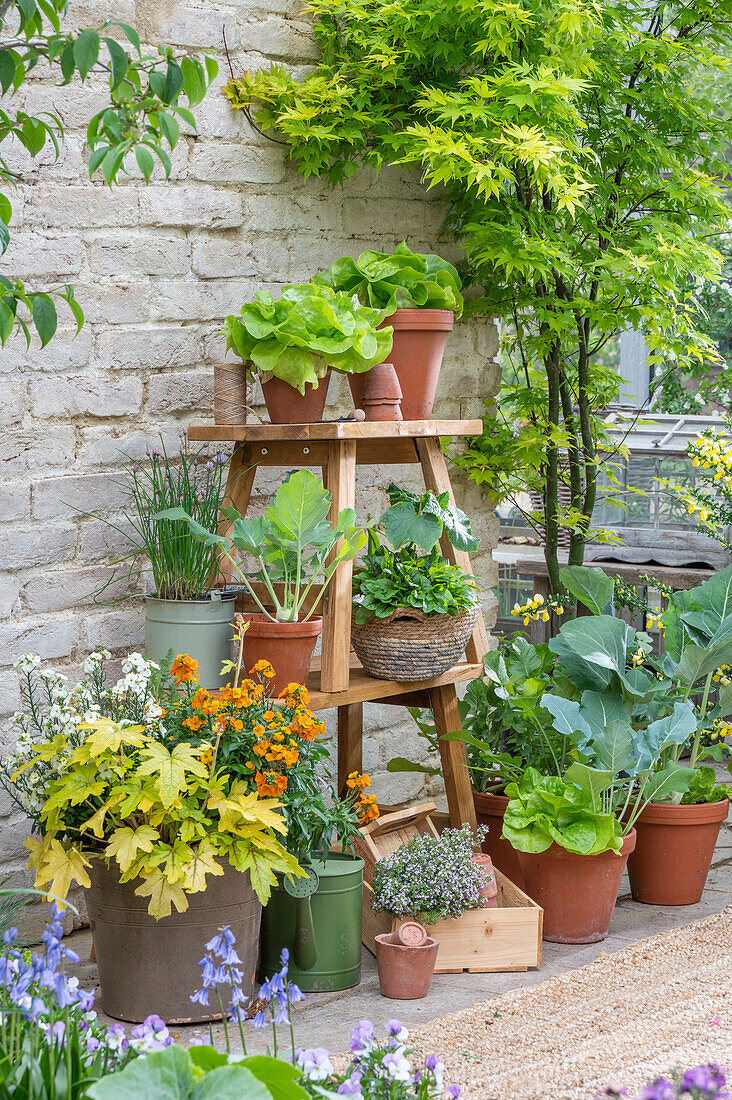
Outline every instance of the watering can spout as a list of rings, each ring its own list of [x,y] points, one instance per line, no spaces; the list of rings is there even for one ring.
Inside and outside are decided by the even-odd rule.
[[[296,965],[300,970],[307,971],[312,969],[317,962],[318,954],[310,897],[298,899],[296,905],[295,924],[294,959]]]

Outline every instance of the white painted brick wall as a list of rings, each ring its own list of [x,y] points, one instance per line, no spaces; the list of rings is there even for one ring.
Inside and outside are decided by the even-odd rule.
[[[89,118],[105,101],[99,82],[61,89],[37,72],[15,99],[34,111],[58,110],[69,129],[59,161],[46,154],[33,163],[20,149],[8,158],[22,176],[15,195],[14,240],[0,267],[27,277],[40,288],[71,279],[88,320],[78,338],[62,307],[60,332],[44,351],[13,338],[0,354],[0,468],[3,472],[0,514],[0,716],[10,714],[19,705],[18,682],[11,663],[22,651],[36,652],[74,679],[88,647],[102,643],[118,654],[142,643],[142,601],[140,596],[111,608],[94,604],[88,595],[106,577],[105,563],[125,549],[121,535],[81,512],[96,510],[124,526],[116,484],[122,450],[139,459],[160,431],[171,448],[188,422],[211,417],[212,364],[223,356],[222,320],[259,289],[304,280],[342,254],[356,255],[365,248],[391,249],[404,236],[414,249],[454,252],[438,237],[444,209],[408,170],[362,173],[340,190],[297,176],[286,163],[282,147],[252,132],[241,114],[232,111],[217,87],[197,111],[200,134],[183,138],[173,157],[173,179],[166,183],[158,174],[148,188],[135,176],[116,189],[88,182],[82,136]],[[224,79],[223,26],[236,72],[277,59],[299,68],[315,55],[297,0],[197,0],[119,0],[115,16],[136,25],[151,44],[164,40],[188,48],[214,47]],[[449,340],[435,414],[445,417],[479,416],[498,382],[496,330],[483,320],[460,323]],[[440,791],[421,776],[391,776],[384,770],[391,755],[421,753],[419,738],[397,708],[369,706],[364,754],[380,800],[397,803]],[[458,495],[484,542],[474,564],[486,590],[486,609],[492,622],[494,571],[490,556],[497,525],[477,492],[459,484]],[[413,467],[362,470],[358,503],[361,519],[378,515],[385,502],[380,489],[392,479],[405,482],[414,477]],[[0,867],[22,867],[23,822],[4,796],[0,799]],[[105,0],[70,0],[70,23],[80,27],[107,16]],[[334,379],[328,415],[343,415],[349,406],[346,380]],[[263,507],[272,475],[255,492],[253,506]],[[8,747],[9,729],[0,717],[0,746]],[[121,582],[112,594],[124,598],[129,587]]]

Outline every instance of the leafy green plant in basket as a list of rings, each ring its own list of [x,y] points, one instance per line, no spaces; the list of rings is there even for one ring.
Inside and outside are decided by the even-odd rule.
[[[264,382],[273,377],[281,379],[303,394],[307,383],[316,386],[330,368],[345,373],[361,373],[386,360],[392,345],[392,328],[377,328],[383,317],[376,309],[360,305],[352,295],[338,292],[329,287],[309,284],[283,286],[280,298],[275,300],[267,290],[257,294],[254,301],[243,305],[240,316],[230,315],[224,319],[228,350],[232,350],[244,361],[249,377],[260,376]]]
[[[419,497],[391,484],[387,491],[390,502],[380,521],[391,548],[385,545],[375,527],[368,529],[368,552],[360,569],[355,573],[353,585],[355,622],[364,623],[373,618],[387,618],[397,607],[414,608],[428,615],[447,614],[454,617],[478,604],[478,586],[473,577],[465,574],[459,567],[448,563],[441,555],[437,545],[443,533],[456,548],[469,551],[477,547],[479,540],[471,534],[469,518],[451,503],[447,494],[426,493]]]
[[[157,520],[186,520],[194,538],[207,546],[217,547],[230,562],[263,614],[272,621],[289,623],[307,620],[311,618],[339,564],[353,559],[366,543],[366,533],[354,524],[355,515],[352,509],[342,509],[333,528],[326,518],[330,509],[331,495],[311,472],[300,470],[292,474],[280,485],[262,517],[244,519],[235,508],[223,508],[223,513],[231,523],[230,534],[223,535],[202,526],[182,508],[168,509],[158,514]],[[305,602],[317,576],[322,572],[323,578],[321,592],[308,611],[304,612]],[[248,575],[235,553],[253,556],[259,568]],[[264,585],[274,611],[267,609],[251,582],[258,581]],[[281,581],[282,588],[279,594],[273,585]],[[326,564],[326,558],[334,550],[333,558]]]
[[[341,257],[326,271],[314,278],[315,283],[356,296],[361,303],[378,310],[387,318],[397,309],[406,308],[441,309],[454,311],[456,317],[461,317],[463,306],[460,277],[454,266],[437,255],[413,253],[402,241],[391,254],[367,250],[355,260],[350,257]]]

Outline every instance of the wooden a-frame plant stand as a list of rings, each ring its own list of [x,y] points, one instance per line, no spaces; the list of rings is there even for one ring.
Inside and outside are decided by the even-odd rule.
[[[331,517],[335,517],[343,508],[355,508],[356,466],[420,463],[426,487],[438,494],[452,489],[439,437],[479,435],[483,427],[480,421],[448,421],[374,422],[341,421],[294,425],[261,424],[193,426],[187,431],[190,441],[235,443],[229,467],[227,498],[243,516],[246,512],[258,466],[321,467],[324,484],[332,495]],[[345,562],[336,571],[323,602],[322,656],[319,670],[312,671],[307,684],[313,711],[338,708],[338,789],[343,793],[349,772],[362,770],[363,703],[369,701],[405,706],[432,707],[439,743],[451,824],[476,823],[464,743],[442,740],[443,735],[461,728],[455,683],[480,677],[489,640],[480,614],[463,661],[441,676],[428,681],[407,684],[368,677],[351,653],[351,597],[353,562]],[[445,559],[470,572],[469,554],[454,548],[444,536],[441,547]],[[256,611],[255,603],[245,596],[242,611]]]

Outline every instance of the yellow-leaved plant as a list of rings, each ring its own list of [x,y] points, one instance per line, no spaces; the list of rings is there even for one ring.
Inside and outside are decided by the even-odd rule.
[[[40,818],[43,835],[25,840],[31,853],[29,864],[36,872],[36,887],[63,898],[73,882],[88,888],[90,856],[119,867],[121,883],[139,881],[135,894],[150,898],[148,910],[156,919],[188,908],[187,895],[205,890],[208,875],[223,876],[225,863],[248,875],[259,900],[266,905],[277,875],[298,876],[303,874],[295,858],[284,849],[276,834],[286,832],[279,801],[247,790],[247,785],[216,764],[218,744],[204,743],[195,747],[181,742],[170,749],[164,743],[146,734],[143,726],[123,726],[106,718],[79,726],[89,734],[71,750],[60,776],[49,784]],[[69,749],[62,733],[50,741],[36,745],[35,759],[55,760]]]

